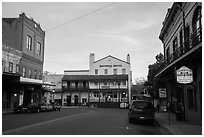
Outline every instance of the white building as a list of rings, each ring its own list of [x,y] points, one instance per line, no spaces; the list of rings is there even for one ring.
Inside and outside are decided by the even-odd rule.
[[[127,56],[127,62],[110,55],[96,61],[95,60],[95,56],[91,52],[89,60],[89,70],[68,70],[64,71],[64,76],[62,80],[63,102],[64,105],[75,105],[82,104],[84,105],[88,103],[96,104],[101,107],[111,105],[113,107],[119,106],[119,102],[129,102],[130,100],[131,85],[132,81],[131,77],[130,58],[129,53]]]

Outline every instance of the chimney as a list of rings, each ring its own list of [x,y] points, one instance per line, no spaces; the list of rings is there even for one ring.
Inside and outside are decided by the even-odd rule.
[[[127,62],[130,63],[130,56],[131,55],[127,54]]]
[[[95,57],[94,53],[90,53],[89,62],[89,68],[90,74],[94,74],[94,67]]]

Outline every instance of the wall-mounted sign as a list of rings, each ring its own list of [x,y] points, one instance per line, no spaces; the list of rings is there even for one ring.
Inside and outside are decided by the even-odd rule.
[[[166,93],[166,89],[164,88],[160,88],[159,91],[159,97],[162,98],[166,98],[167,97]]]
[[[185,66],[182,66],[181,68],[176,71],[177,81],[179,83],[184,84],[188,84],[193,82],[193,71]]]

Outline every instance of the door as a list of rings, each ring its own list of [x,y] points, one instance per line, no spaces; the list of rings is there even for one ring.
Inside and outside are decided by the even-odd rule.
[[[67,96],[67,106],[71,106],[71,96]]]
[[[78,105],[78,96],[76,94],[74,97],[74,104],[75,106]]]

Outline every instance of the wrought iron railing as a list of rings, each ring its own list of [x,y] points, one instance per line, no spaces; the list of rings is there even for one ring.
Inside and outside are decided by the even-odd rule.
[[[174,61],[181,57],[182,55],[186,53],[190,50],[197,45],[202,42],[202,27],[201,27],[196,30],[187,38],[186,39],[182,45],[176,49],[175,50],[169,57],[168,56],[166,60],[166,64],[165,66],[169,65],[170,64]]]

